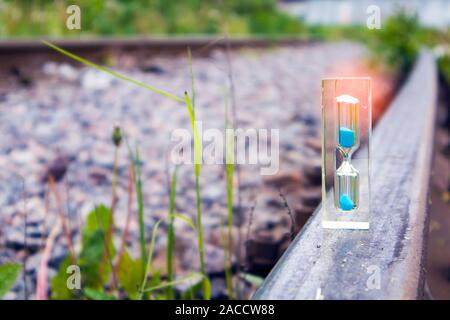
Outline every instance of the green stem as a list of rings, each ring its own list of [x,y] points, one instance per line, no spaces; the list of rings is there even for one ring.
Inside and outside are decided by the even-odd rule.
[[[227,216],[228,224],[228,234],[226,251],[225,258],[225,267],[226,282],[228,294],[230,299],[232,299],[234,295],[233,291],[232,276],[231,267],[232,263],[231,261],[233,244],[232,241],[233,214],[233,182],[234,164],[226,164],[227,196],[227,206],[228,212]]]
[[[208,291],[207,279],[205,263],[204,258],[204,244],[202,226],[202,216],[201,207],[200,186],[199,175],[196,175],[195,179],[196,195],[197,220],[197,224],[198,244],[199,248],[200,270],[204,278],[203,282],[204,296],[207,296],[206,292]],[[195,164],[196,167],[201,165]],[[199,173],[199,168],[198,171]]]
[[[203,282],[203,292],[205,298],[209,296],[209,290],[208,279],[206,273],[206,269],[204,259],[204,245],[202,227],[201,197],[200,196],[200,176],[202,157],[202,144],[201,137],[195,122],[196,120],[194,110],[188,95],[185,91],[185,99],[186,105],[188,110],[194,137],[194,166],[195,180],[196,198],[197,220],[197,230],[199,251],[200,267],[204,279]]]
[[[173,259],[175,242],[174,225],[175,204],[176,186],[177,180],[176,182],[178,166],[175,169],[172,175],[170,191],[169,198],[169,210],[167,238],[167,280],[170,284],[172,282],[174,277],[173,264]],[[174,293],[173,286],[168,286],[167,291],[167,299],[174,299]]]
[[[144,297],[145,290],[147,283],[149,275],[149,274],[153,272],[152,267],[152,259],[155,246],[157,230],[162,220],[158,220],[155,224],[152,231],[152,235],[150,244],[148,256],[148,260],[144,262],[145,269],[144,270],[144,275],[139,293],[138,300],[142,300]]]
[[[140,244],[141,257],[142,269],[145,273],[146,262],[147,258],[145,240],[145,234],[144,213],[144,209],[142,189],[141,172],[141,165],[139,153],[137,146],[136,147],[135,167],[136,169],[136,184],[138,211],[139,232]]]
[[[193,71],[192,60],[192,53],[190,47],[187,48],[188,60],[189,70],[191,82],[192,94],[192,103],[194,114],[195,112],[196,102],[195,83],[195,79]]]
[[[232,239],[233,215],[233,189],[234,167],[234,134],[229,136],[227,129],[235,129],[230,124],[228,117],[228,95],[225,95],[225,125],[226,147],[226,157],[225,170],[227,189],[227,209],[228,231],[228,236],[226,240],[226,246],[224,246],[225,268],[226,284],[229,298],[233,300],[234,294],[231,268],[232,264],[232,250],[233,246]]]
[[[189,96],[186,91],[184,94],[187,108],[189,113],[189,117],[191,121],[192,131],[194,135],[194,161],[195,187],[195,191],[197,211],[197,225],[198,247],[200,259],[200,270],[203,276],[203,295],[205,298],[209,297],[209,281],[206,274],[204,246],[203,239],[202,214],[202,209],[200,195],[200,172],[202,160],[202,141],[197,127],[195,123],[195,116],[194,109],[189,98]]]
[[[114,228],[114,213],[117,200],[117,194],[116,190],[117,188],[118,168],[118,147],[115,147],[114,156],[113,170],[112,179],[112,195],[111,200],[110,215],[111,221],[109,233],[110,232],[111,234]]]

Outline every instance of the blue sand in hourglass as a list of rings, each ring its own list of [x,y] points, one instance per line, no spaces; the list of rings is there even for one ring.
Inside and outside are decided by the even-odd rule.
[[[340,127],[339,134],[339,144],[343,147],[347,148],[351,148],[354,144],[355,136],[355,134],[353,130],[345,127]]]
[[[339,205],[342,210],[347,211],[351,210],[354,208],[354,204],[352,200],[346,194],[342,194],[340,197]]]

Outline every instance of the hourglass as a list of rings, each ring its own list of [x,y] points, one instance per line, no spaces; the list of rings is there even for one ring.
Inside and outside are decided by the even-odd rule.
[[[334,199],[336,209],[344,211],[348,211],[356,209],[358,204],[359,172],[351,165],[351,156],[354,150],[358,149],[359,143],[359,109],[360,105],[358,99],[349,95],[342,95],[336,98],[337,108],[337,122],[336,145],[343,159],[341,164],[335,173],[334,191],[335,191]]]
[[[322,83],[322,123],[323,127],[322,142],[322,198],[322,227],[329,228],[368,229],[370,209],[369,198],[369,143],[371,128],[371,83],[370,78],[338,78],[336,79],[325,79]]]

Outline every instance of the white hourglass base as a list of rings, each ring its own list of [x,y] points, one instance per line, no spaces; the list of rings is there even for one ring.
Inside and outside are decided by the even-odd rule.
[[[365,230],[369,229],[370,223],[368,222],[364,222],[344,221],[322,221],[322,227],[328,229],[352,229]]]

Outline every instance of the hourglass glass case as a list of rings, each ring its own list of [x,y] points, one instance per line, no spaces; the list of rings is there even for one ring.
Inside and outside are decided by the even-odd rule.
[[[344,229],[369,229],[370,221],[370,167],[369,158],[371,127],[371,79],[367,77],[358,77],[356,78],[332,78],[322,80],[322,224],[323,228]]]

